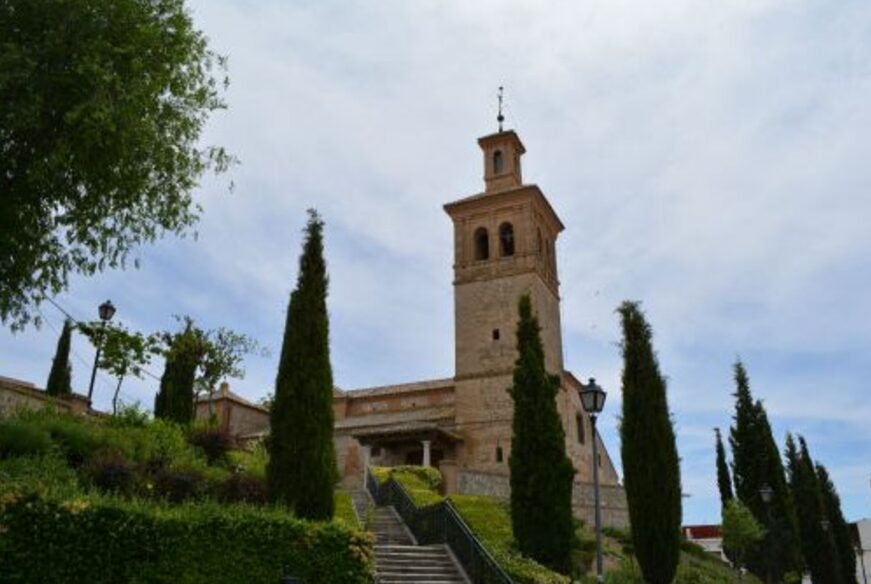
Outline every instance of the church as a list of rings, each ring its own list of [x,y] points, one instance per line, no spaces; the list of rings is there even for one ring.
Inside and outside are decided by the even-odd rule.
[[[355,390],[334,389],[335,443],[340,475],[345,486],[360,485],[367,466],[423,465],[438,468],[444,476],[446,493],[488,495],[507,499],[510,493],[508,459],[511,451],[513,403],[509,393],[516,354],[515,341],[518,298],[528,293],[541,328],[547,370],[561,379],[556,402],[565,433],[566,451],[576,471],[573,506],[577,515],[592,524],[592,440],[598,440],[603,519],[605,525],[629,525],[625,496],[612,460],[600,437],[592,435],[590,421],[580,402],[581,381],[564,366],[563,356],[556,240],[565,227],[539,186],[522,181],[521,162],[525,149],[517,133],[501,131],[478,139],[484,166],[484,191],[443,205],[454,227],[454,274],[455,370],[453,377]],[[252,438],[263,434],[268,425],[268,413],[224,388],[214,399],[213,409],[230,432]]]
[[[485,183],[483,192],[448,203],[443,207],[454,226],[454,269],[455,370],[454,377],[334,393],[336,451],[345,482],[358,481],[367,464],[389,466],[408,464],[435,466],[444,473],[447,492],[508,496],[508,458],[511,450],[513,403],[508,393],[516,357],[515,338],[518,298],[529,293],[541,327],[547,369],[561,378],[557,402],[565,433],[567,452],[576,470],[575,506],[583,517],[591,506],[592,459],[591,440],[599,440],[599,464],[606,524],[626,524],[625,500],[612,459],[599,437],[591,435],[591,426],[578,397],[583,383],[564,366],[563,357],[556,239],[565,227],[539,186],[523,183],[521,161],[525,148],[518,135],[510,129],[480,138]]]

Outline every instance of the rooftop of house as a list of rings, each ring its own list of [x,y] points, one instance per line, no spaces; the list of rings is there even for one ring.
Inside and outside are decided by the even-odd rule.
[[[248,407],[268,412],[268,408],[250,401],[230,390],[229,383],[223,382],[220,386],[219,391],[211,395],[207,395],[199,400],[199,403],[208,403],[213,401],[216,402],[225,400],[239,404]]]

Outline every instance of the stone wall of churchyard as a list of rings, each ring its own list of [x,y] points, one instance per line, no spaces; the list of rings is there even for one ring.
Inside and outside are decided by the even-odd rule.
[[[510,499],[510,489],[509,476],[465,470],[458,470],[457,487],[458,494],[488,496],[506,500]],[[624,490],[621,486],[603,485],[600,488],[601,499],[602,521],[604,526],[626,528],[629,524],[629,513]],[[575,516],[581,519],[589,526],[594,525],[594,495],[592,483],[575,482],[573,490],[573,509]]]
[[[50,406],[60,410],[83,414],[89,411],[87,398],[78,394],[73,394],[65,398],[54,398],[48,395],[42,390],[29,383],[8,378],[0,377],[0,418],[10,415],[20,409],[28,409],[35,410]]]

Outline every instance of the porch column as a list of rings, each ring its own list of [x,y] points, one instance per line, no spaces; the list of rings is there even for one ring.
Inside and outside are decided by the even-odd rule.
[[[366,483],[367,470],[369,466],[371,457],[371,445],[366,444],[362,446],[362,483],[365,489]]]
[[[423,450],[423,455],[422,466],[427,467],[431,467],[431,455],[430,450],[431,440],[422,440]]]

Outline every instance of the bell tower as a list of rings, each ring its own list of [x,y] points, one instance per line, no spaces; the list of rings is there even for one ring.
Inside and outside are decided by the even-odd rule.
[[[444,206],[454,225],[455,353],[456,378],[511,373],[515,357],[517,306],[520,295],[529,294],[541,326],[548,371],[561,375],[563,366],[556,253],[556,239],[564,226],[537,185],[522,183],[521,158],[526,150],[518,135],[510,129],[479,138],[478,142],[483,154],[485,191]]]
[[[513,415],[513,401],[509,394],[516,355],[516,333],[519,297],[528,293],[540,325],[547,370],[552,374],[564,376],[555,239],[565,227],[537,185],[522,183],[521,159],[525,149],[518,135],[512,130],[501,131],[478,139],[484,165],[484,191],[450,203],[444,207],[454,224],[455,373],[454,388],[457,426],[464,436],[462,460],[465,467],[503,474],[507,472],[507,458],[511,445],[510,421]],[[558,403],[561,412],[571,412],[569,393],[561,391]]]

